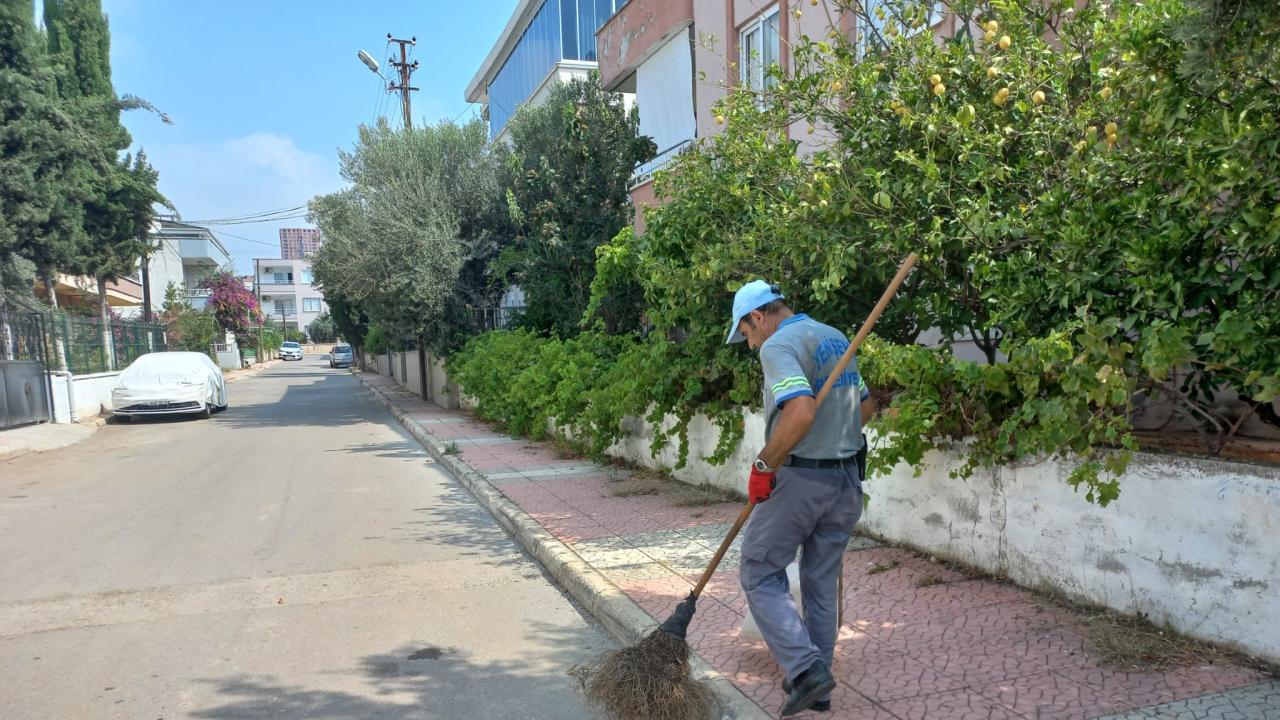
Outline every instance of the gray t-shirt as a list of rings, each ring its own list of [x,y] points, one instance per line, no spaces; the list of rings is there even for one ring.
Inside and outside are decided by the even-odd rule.
[[[766,438],[771,437],[784,403],[793,398],[805,395],[816,397],[827,377],[849,345],[848,339],[838,330],[816,321],[801,313],[784,320],[774,334],[762,344],[760,354],[764,375],[764,405],[766,413]],[[849,363],[820,408],[808,433],[792,451],[793,455],[811,459],[831,459],[852,457],[863,447],[859,404],[871,394],[857,371],[856,356]]]

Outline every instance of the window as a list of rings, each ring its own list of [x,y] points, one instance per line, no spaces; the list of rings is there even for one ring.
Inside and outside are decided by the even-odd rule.
[[[303,298],[303,310],[306,312],[319,312],[322,310],[321,299],[319,298]]]
[[[302,281],[305,284],[313,284],[313,277],[312,272],[308,267],[307,269],[303,269],[301,273]]]
[[[777,79],[768,76],[769,68],[779,64],[781,56],[778,8],[774,7],[744,27],[740,33],[740,78],[742,86],[746,89],[759,92],[772,87]]]
[[[275,272],[273,275],[273,282],[276,284],[293,284],[293,272]]]

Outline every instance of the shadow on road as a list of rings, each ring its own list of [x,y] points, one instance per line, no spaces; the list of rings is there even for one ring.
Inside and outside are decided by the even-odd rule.
[[[255,428],[280,427],[305,427],[309,426],[334,427],[368,422],[388,423],[392,418],[382,405],[374,400],[370,392],[346,373],[332,372],[290,372],[282,377],[295,378],[320,378],[310,383],[289,385],[277,401],[246,404],[239,403],[233,390],[229,411],[216,416],[216,422],[234,427]],[[265,373],[253,379],[267,377]]]
[[[527,646],[533,655],[527,660],[476,661],[458,649],[436,645],[428,637],[388,652],[362,657],[355,668],[333,668],[323,674],[361,681],[368,687],[364,694],[283,684],[274,676],[238,676],[200,680],[216,691],[220,705],[191,713],[192,717],[225,720],[256,720],[267,717],[348,720],[355,718],[419,719],[450,718],[522,719],[527,718],[593,718],[576,693],[578,683],[565,669],[611,647],[601,632],[585,625],[573,628],[553,626],[541,621],[532,621],[524,633],[510,639],[510,647]]]

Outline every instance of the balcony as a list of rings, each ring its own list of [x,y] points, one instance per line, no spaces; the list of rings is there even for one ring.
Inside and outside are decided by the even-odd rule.
[[[184,264],[191,265],[207,265],[217,267],[221,267],[230,263],[230,258],[227,252],[214,240],[207,238],[184,238],[179,238],[179,252]]]
[[[601,86],[608,91],[635,92],[628,84],[632,84],[636,68],[671,37],[691,25],[694,20],[693,0],[631,0],[624,5],[601,27],[596,36],[598,65]]]

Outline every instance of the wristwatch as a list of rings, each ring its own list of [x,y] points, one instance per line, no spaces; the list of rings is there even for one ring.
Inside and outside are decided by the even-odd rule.
[[[762,473],[770,473],[775,471],[775,468],[771,467],[761,459],[757,458],[753,464],[755,470]]]

